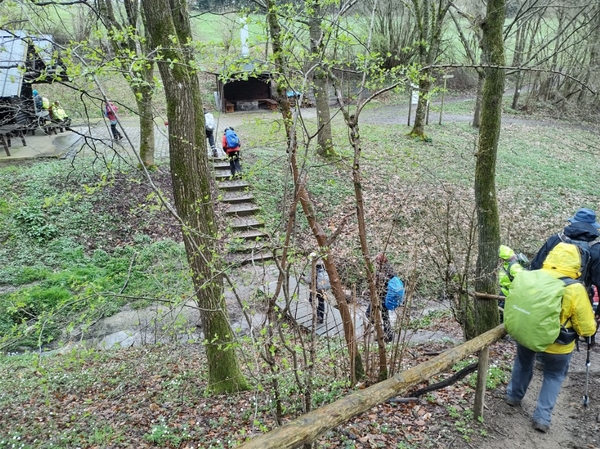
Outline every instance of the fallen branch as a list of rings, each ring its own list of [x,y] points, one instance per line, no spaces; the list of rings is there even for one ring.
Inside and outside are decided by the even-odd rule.
[[[440,389],[450,385],[463,378],[469,374],[477,370],[478,363],[474,362],[443,381],[437,383],[420,389],[412,393],[410,398],[392,398],[387,402],[394,403],[400,403],[409,402],[406,400],[414,400],[419,397],[426,393]]]

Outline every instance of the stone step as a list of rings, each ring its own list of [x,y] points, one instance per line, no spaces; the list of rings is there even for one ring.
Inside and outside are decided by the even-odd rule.
[[[217,181],[229,180],[231,177],[231,173],[229,169],[225,170],[219,171],[215,171],[215,177]]]
[[[228,215],[243,216],[247,216],[256,214],[261,211],[259,207],[253,203],[246,202],[248,203],[230,204],[225,213]]]
[[[234,233],[231,237],[234,239],[259,240],[269,239],[269,235],[260,230],[253,229],[243,231]]]
[[[263,240],[246,240],[240,239],[235,236],[231,236],[226,244],[227,252],[229,253],[242,254],[242,253],[246,254],[254,252],[255,253],[271,252],[272,247],[269,241]]]
[[[254,198],[253,194],[249,192],[239,191],[227,191],[220,196],[220,201],[226,203],[252,202]]]
[[[255,218],[249,217],[233,217],[230,223],[230,226],[234,232],[240,231],[253,230],[258,229],[264,227],[264,222],[261,221]]]
[[[252,263],[261,263],[273,259],[273,256],[271,252],[257,252],[255,253],[239,253],[229,254],[225,256],[226,261],[230,264],[235,265],[246,265]]]
[[[226,159],[217,158],[213,158],[213,167],[216,169],[229,169],[230,167],[229,161]]]
[[[248,189],[250,186],[248,182],[244,180],[238,179],[233,180],[223,180],[218,182],[217,185],[218,188],[228,191],[238,191]]]

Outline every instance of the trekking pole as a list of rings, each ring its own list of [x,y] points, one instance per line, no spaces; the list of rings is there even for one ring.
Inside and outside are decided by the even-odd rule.
[[[585,389],[585,393],[583,399],[583,404],[586,408],[589,404],[588,388],[589,382],[590,355],[591,339],[591,338],[592,337],[586,337],[587,348],[586,365]]]

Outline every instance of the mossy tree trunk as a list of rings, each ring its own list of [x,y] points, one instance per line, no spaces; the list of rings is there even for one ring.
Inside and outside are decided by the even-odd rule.
[[[147,28],[143,26],[143,17],[137,0],[123,0],[123,4],[126,15],[121,22],[116,18],[112,0],[98,0],[98,11],[100,19],[108,30],[109,41],[118,59],[122,73],[136,97],[140,124],[140,158],[146,167],[155,167],[154,157],[155,149],[153,109],[152,103],[154,86],[153,73],[154,61],[148,58],[147,44],[148,40]],[[135,59],[131,56],[135,54]]]
[[[505,82],[505,74],[502,68],[492,68],[505,65],[503,34],[502,34],[505,16],[505,0],[488,0],[486,18],[482,24],[483,36],[483,50],[491,66],[486,69],[482,103],[481,124],[479,134],[479,147],[476,155],[475,190],[478,224],[478,256],[476,265],[475,288],[477,292],[494,294],[497,289],[495,274],[498,258],[497,253],[500,242],[499,229],[499,220],[495,180],[496,162],[501,123],[502,100]],[[498,310],[496,301],[475,299],[475,322],[477,333],[482,333],[496,326],[499,321]]]
[[[415,115],[414,125],[409,135],[420,139],[427,140],[425,131],[426,115],[432,81],[432,76],[430,67],[434,64],[438,56],[442,37],[442,28],[446,14],[451,3],[447,0],[412,0],[413,7],[418,31],[419,62],[423,68],[419,81],[419,98]]]
[[[331,121],[331,117],[328,99],[328,72],[321,67],[323,57],[325,56],[324,51],[324,34],[321,25],[321,4],[320,0],[309,0],[310,8],[307,8],[311,15],[309,19],[310,37],[310,47],[312,64],[314,68],[313,77],[313,82],[316,105],[318,132],[317,130],[317,153],[324,157],[335,156],[332,138]]]
[[[218,259],[214,257],[216,250],[216,238],[217,231],[211,193],[203,110],[197,72],[185,62],[193,60],[193,51],[186,45],[192,39],[186,0],[144,0],[143,6],[152,43],[160,57],[158,65],[165,89],[169,130],[170,161],[175,205],[182,224],[184,244],[191,269],[205,338],[208,363],[209,390],[214,393],[226,393],[247,389],[248,385],[240,369],[236,354],[232,330],[228,318],[223,293],[222,277],[218,276]]]

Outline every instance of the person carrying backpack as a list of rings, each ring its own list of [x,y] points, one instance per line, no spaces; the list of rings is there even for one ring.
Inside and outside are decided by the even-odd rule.
[[[39,124],[42,125],[49,119],[49,111],[48,111],[50,104],[48,98],[40,96],[37,90],[33,90],[32,92],[34,103],[35,111],[35,115],[37,116]]]
[[[239,138],[232,127],[229,127],[224,130],[224,133],[222,139],[222,148],[226,153],[228,157],[230,163],[230,167],[231,173],[232,178],[237,177],[241,177],[242,173],[239,155],[240,151],[241,145]]]
[[[209,112],[208,112],[207,108],[204,108],[205,128],[206,136],[209,142],[210,148],[212,151],[212,156],[216,158],[217,156],[217,149],[215,145],[214,133],[215,127],[215,120],[213,115]]]
[[[579,277],[581,268],[581,257],[579,248],[575,245],[559,242],[548,254],[540,270],[522,272],[513,281],[509,295],[506,300],[505,315],[505,325],[508,332],[517,342],[517,352],[514,362],[511,378],[507,388],[506,401],[509,406],[520,406],[532,378],[535,359],[538,353],[543,363],[543,380],[536,407],[532,417],[533,429],[546,433],[551,423],[551,416],[562,384],[566,376],[577,336],[590,337],[597,331],[593,312],[584,287],[580,282],[573,281]]]
[[[376,273],[376,290],[379,296],[380,304],[380,310],[384,333],[384,338],[387,343],[393,341],[394,335],[391,325],[389,311],[386,305],[386,299],[389,281],[397,275],[393,267],[389,264],[388,259],[383,253],[379,253],[374,257]],[[374,320],[371,314],[371,303],[370,301],[366,311],[366,316],[370,323],[374,325]]]
[[[596,221],[596,216],[595,212],[587,208],[580,208],[572,218],[568,218],[570,224],[564,228],[563,232],[551,236],[540,249],[532,261],[530,269],[535,270],[541,268],[549,252],[560,242],[572,243],[578,245],[583,251],[584,258],[589,259],[585,264],[585,269],[581,276],[581,281],[586,288],[591,303],[593,296],[592,284],[600,288],[600,245],[593,243],[600,235],[598,229],[600,226]]]

